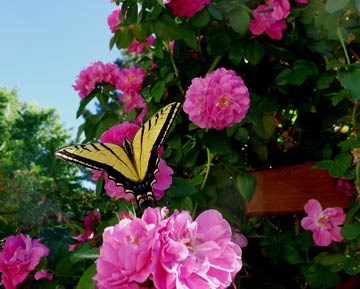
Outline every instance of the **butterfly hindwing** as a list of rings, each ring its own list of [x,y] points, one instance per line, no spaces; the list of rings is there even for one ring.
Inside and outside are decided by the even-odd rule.
[[[55,154],[58,158],[88,167],[93,169],[105,171],[112,180],[119,186],[123,186],[126,193],[133,193],[138,204],[141,199],[148,200],[149,197],[156,200],[152,192],[152,187],[156,180],[155,176],[158,170],[158,161],[159,163],[158,150],[163,143],[180,109],[181,103],[171,103],[160,110],[147,121],[143,125],[136,134],[132,142],[125,140],[123,146],[110,143],[93,143],[68,146],[58,150]]]

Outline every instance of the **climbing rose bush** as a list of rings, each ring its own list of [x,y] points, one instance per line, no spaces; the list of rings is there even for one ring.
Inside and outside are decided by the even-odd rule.
[[[104,132],[100,138],[101,142],[115,143],[116,144],[123,145],[124,139],[132,140],[140,127],[136,124],[127,122],[124,122],[120,124],[112,127],[108,130]],[[155,176],[156,178],[156,182],[153,187],[153,192],[156,200],[160,200],[164,195],[165,190],[169,188],[172,183],[172,177],[173,171],[166,163],[164,159],[160,159],[158,166],[159,170]],[[135,202],[135,198],[132,194],[126,193],[122,187],[116,185],[114,181],[109,179],[106,173],[99,171],[93,170],[93,179],[98,180],[102,176],[104,176],[105,184],[105,189],[107,193],[110,197],[117,198],[123,198],[129,201]],[[158,153],[161,155],[162,149],[160,149]]]
[[[330,208],[323,210],[321,205],[318,201],[314,199],[310,199],[304,206],[305,212],[309,215],[303,218],[301,222],[302,227],[306,230],[309,230],[313,232],[313,239],[316,245],[321,246],[329,246],[333,241],[337,242],[341,242],[343,238],[340,234],[341,225],[342,225],[345,219],[345,215],[342,208],[338,207]]]
[[[21,234],[7,237],[0,253],[0,271],[2,274],[1,278],[2,278],[0,285],[3,285],[7,289],[14,289],[27,278],[30,272],[35,269],[40,262],[41,258],[47,256],[50,250],[37,239],[32,240],[31,238]]]
[[[151,280],[156,288],[160,289],[183,288],[227,288],[231,283],[233,279],[242,266],[241,257],[242,253],[240,247],[231,241],[231,228],[227,222],[217,210],[209,210],[202,213],[193,221],[188,211],[175,211],[173,215],[167,217],[168,212],[167,208],[147,208],[140,219],[123,214],[119,224],[106,228],[103,237],[103,244],[100,249],[100,257],[96,260],[97,272],[94,278],[99,289],[106,288],[117,288],[131,286],[139,288],[135,285],[142,286],[146,283],[152,288]]]
[[[201,128],[214,128],[218,130],[228,127],[243,120],[249,108],[250,104],[249,92],[241,77],[236,75],[235,71],[220,68],[209,74],[204,78],[198,77],[193,79],[191,84],[186,92],[183,110],[189,115],[189,119],[195,124]]]

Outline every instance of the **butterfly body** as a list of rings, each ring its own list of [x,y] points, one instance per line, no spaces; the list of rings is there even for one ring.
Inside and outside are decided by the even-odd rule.
[[[126,193],[130,193],[134,195],[137,203],[139,204],[141,200],[147,201],[150,199],[155,200],[152,188],[156,181],[156,176],[159,161],[158,150],[163,143],[181,107],[181,103],[171,103],[160,110],[146,122],[142,125],[132,141],[125,139],[123,145],[108,143],[95,143],[71,145],[58,150],[55,154],[58,158],[85,166],[89,168],[106,172],[109,178],[115,182],[117,186],[122,186]]]

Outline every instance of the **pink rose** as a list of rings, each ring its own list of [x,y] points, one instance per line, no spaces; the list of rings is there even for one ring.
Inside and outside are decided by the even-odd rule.
[[[191,121],[201,128],[214,128],[219,130],[237,123],[241,122],[245,117],[250,105],[249,92],[241,77],[237,76],[234,71],[220,68],[209,74],[204,78],[194,78],[186,93],[183,109],[188,114]]]
[[[105,82],[114,86],[118,83],[119,71],[117,64],[107,63],[105,64],[100,61],[93,63],[88,67],[80,72],[77,78],[73,87],[76,91],[79,91],[80,98],[84,98],[88,96],[96,87],[99,83]]]
[[[132,67],[130,68],[125,68],[119,71],[118,77],[116,85],[116,88],[122,91],[123,92],[133,91],[137,91],[141,90],[143,81],[145,77],[145,71],[141,68]]]
[[[170,7],[170,8],[175,16],[187,17],[191,17],[201,10],[206,6],[210,4],[211,0],[164,0],[163,3]]]
[[[308,215],[301,220],[301,225],[305,230],[309,230],[313,232],[313,238],[316,245],[321,246],[326,246],[330,245],[332,241],[340,242],[344,239],[340,234],[341,229],[338,225],[342,225],[345,219],[345,215],[342,208],[336,207],[323,210],[321,204],[317,200],[311,199],[304,206],[305,211]]]
[[[231,241],[231,227],[218,211],[214,210],[209,210],[200,214],[194,222],[187,211],[181,212],[176,211],[173,215],[161,222],[158,234],[155,240],[153,250],[153,281],[156,289],[195,288],[209,289],[218,288],[227,288],[232,282],[235,276],[240,270],[242,266],[241,256],[242,254],[240,247]]]
[[[16,289],[17,285],[23,282],[29,274],[40,262],[41,258],[49,254],[49,249],[37,239],[33,240],[29,237],[22,234],[14,236],[8,236],[2,248],[2,252],[0,252],[0,271],[2,274],[2,280],[0,284],[4,286],[7,289]]]
[[[147,208],[144,213],[141,219],[123,215],[119,223],[114,226],[106,228],[103,235],[103,243],[100,249],[100,256],[96,262],[97,274],[93,277],[97,282],[98,289],[109,288],[144,288],[141,284],[147,281],[151,274],[152,250],[151,250],[154,240],[157,228],[157,224],[163,219],[167,212],[167,209],[151,208]]]
[[[45,279],[45,278],[51,281],[53,279],[53,275],[49,273],[48,274],[48,270],[43,270],[45,271],[39,271],[34,274],[35,281],[36,280]]]
[[[121,13],[121,8],[119,7],[115,8],[114,8],[109,16],[108,15],[107,21],[110,29],[113,34],[116,30],[119,30],[119,27],[115,27],[118,26],[120,24],[119,15],[120,11]]]
[[[286,29],[287,25],[285,19],[279,19],[279,15],[284,12],[276,14],[268,11],[273,9],[266,5],[259,5],[253,12],[254,19],[251,20],[249,26],[250,31],[255,35],[260,35],[265,32],[270,38],[278,40],[282,39],[282,31]]]

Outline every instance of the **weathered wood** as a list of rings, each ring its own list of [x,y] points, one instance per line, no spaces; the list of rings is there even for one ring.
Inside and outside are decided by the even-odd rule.
[[[257,181],[257,185],[255,193],[250,203],[246,204],[247,215],[278,215],[304,213],[304,204],[311,198],[316,199],[322,204],[323,208],[332,207],[341,207],[345,209],[349,207],[350,199],[337,190],[337,180],[329,176],[327,170],[312,168],[315,163],[308,163],[288,167],[273,169],[253,173]]]

